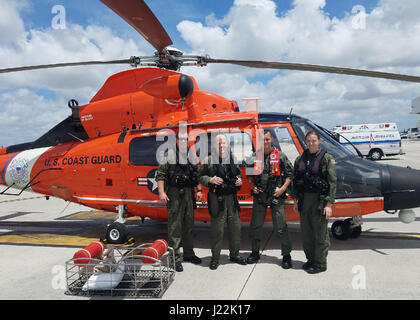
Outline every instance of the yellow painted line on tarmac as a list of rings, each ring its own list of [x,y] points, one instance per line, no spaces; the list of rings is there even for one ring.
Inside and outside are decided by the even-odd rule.
[[[50,246],[80,247],[84,247],[95,241],[98,241],[100,238],[105,236],[105,230],[103,225],[86,226],[86,230],[78,234],[67,231],[65,234],[60,233],[60,230],[54,227],[52,222],[51,232],[49,234],[47,226],[45,231],[39,232],[19,232],[13,231],[0,234],[0,244],[19,245]],[[70,221],[79,220],[93,220],[98,219],[111,220],[115,220],[117,216],[117,213],[100,210],[89,210],[85,211],[80,211],[58,219]],[[138,242],[149,242],[151,241],[139,234],[135,234],[136,241],[135,244],[141,244]],[[141,220],[141,217],[128,217],[126,221]]]
[[[66,220],[79,220],[98,219],[113,219],[115,220],[117,216],[117,213],[107,211],[97,210],[92,210],[88,211],[83,211],[79,212],[66,216],[61,219]]]
[[[11,232],[0,235],[0,244],[19,245],[49,246],[81,247],[84,247],[95,241],[99,240],[105,236],[105,230],[101,227],[99,227],[94,229],[88,230],[80,234],[70,234],[48,233],[43,232],[37,233],[21,233]],[[144,236],[140,234],[134,234],[135,243],[129,246],[136,245],[148,242],[154,242],[148,236]]]
[[[113,212],[100,210],[92,210],[88,211],[82,211],[71,214],[60,219],[65,220],[83,220],[102,219],[109,219],[116,220],[118,216],[118,214]],[[137,216],[133,216],[135,217],[130,217],[126,218],[127,221],[138,220],[142,219],[141,218]]]
[[[12,233],[0,235],[0,244],[19,245],[50,246],[80,247],[84,247],[100,239],[103,234],[102,232],[97,233],[90,231],[80,235],[65,235],[59,234],[37,233],[21,233],[23,234]],[[134,235],[134,243],[125,245],[130,247],[139,245],[145,243],[150,243],[154,241],[155,237],[151,238],[147,236],[137,235]]]
[[[16,244],[29,245],[52,246],[68,246],[73,247],[86,246],[95,241],[99,240],[98,237],[86,237],[78,235],[63,235],[57,234],[37,233],[33,233],[15,234],[11,233],[0,236],[0,244]]]
[[[420,239],[420,235],[418,234],[414,234],[396,233],[387,233],[365,232],[367,233],[363,232],[362,231],[361,236],[378,237],[400,238],[407,238],[416,239]]]
[[[58,234],[36,233],[15,234],[11,233],[11,234],[0,235],[0,244],[19,245],[49,246],[81,247],[85,247],[93,242],[100,240],[100,236],[90,235],[92,236],[74,235],[62,235]],[[153,242],[153,240],[148,238],[136,237],[135,242],[131,244],[125,246],[136,246],[142,243]]]

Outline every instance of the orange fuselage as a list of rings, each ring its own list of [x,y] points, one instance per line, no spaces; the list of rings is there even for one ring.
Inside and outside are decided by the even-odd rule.
[[[194,87],[193,92],[183,100],[179,93],[179,73],[153,68],[142,68],[123,72],[110,77],[89,104],[79,107],[78,113],[82,127],[90,138],[84,141],[73,141],[52,146],[11,153],[7,153],[5,148],[0,149],[1,184],[19,189],[27,189],[43,194],[57,197],[101,210],[117,211],[116,206],[122,204],[126,205],[128,214],[162,220],[167,219],[166,207],[158,201],[157,186],[154,176],[156,165],[135,165],[130,159],[130,144],[134,138],[155,137],[160,128],[177,131],[180,123],[187,124],[189,133],[195,129],[210,130],[250,130],[255,144],[255,130],[259,128],[257,111],[239,112],[235,101],[231,101],[215,94],[199,90],[196,82],[191,77]],[[337,200],[332,213],[336,217],[363,215],[383,210],[383,199],[350,199]],[[247,180],[243,179],[244,184],[238,194],[241,210],[240,215],[242,221],[250,221],[252,210],[252,198]],[[302,153],[303,149],[289,122],[264,124],[264,126],[286,127],[292,137],[298,151]],[[201,221],[211,220],[204,202],[198,204],[194,219]],[[286,216],[289,221],[299,220],[299,214],[293,210],[293,199],[289,198],[286,201]],[[267,214],[266,220],[271,222],[271,214]],[[245,168],[243,167],[241,176],[245,177]]]

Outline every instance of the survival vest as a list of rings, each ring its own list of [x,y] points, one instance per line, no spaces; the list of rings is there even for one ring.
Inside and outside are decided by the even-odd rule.
[[[169,169],[168,183],[170,186],[174,186],[182,188],[185,187],[194,187],[198,185],[198,166],[190,163],[188,158],[188,164],[179,164],[179,160],[178,149],[176,149],[176,162],[175,166],[171,166],[170,171]]]
[[[235,164],[234,165],[234,160],[232,154],[230,154],[230,162],[227,164],[223,164],[221,159],[219,158],[217,163],[213,164],[213,170],[217,176],[223,179],[223,183],[220,185],[209,185],[209,192],[214,192],[222,194],[233,194],[237,192],[240,188],[235,186],[236,180],[239,173]]]
[[[254,176],[255,183],[257,187],[261,189],[263,192],[271,194],[277,185],[281,184],[282,180],[281,176],[282,176],[279,160],[280,155],[279,154],[279,149],[273,148],[273,149],[268,156],[268,161],[267,160],[266,156],[264,156],[264,169],[260,168],[261,174]],[[267,185],[262,185],[262,175],[268,175]],[[269,167],[266,166],[269,161]],[[256,163],[259,165],[261,162]]]
[[[324,194],[328,193],[329,185],[324,176],[321,169],[321,164],[327,151],[321,150],[316,157],[311,157],[308,150],[305,150],[300,159],[297,166],[296,173],[293,183],[299,192],[320,192]]]
[[[176,164],[174,170],[169,172],[169,177],[168,182],[170,186],[176,186],[181,188],[184,187],[194,187],[198,185],[198,172],[197,174],[198,169],[197,167],[189,164],[184,165]]]

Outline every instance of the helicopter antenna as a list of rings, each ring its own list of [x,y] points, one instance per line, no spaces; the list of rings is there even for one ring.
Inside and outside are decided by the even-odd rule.
[[[80,142],[84,142],[85,141],[80,138],[74,135],[69,132],[67,132],[67,134],[76,139],[80,141]]]

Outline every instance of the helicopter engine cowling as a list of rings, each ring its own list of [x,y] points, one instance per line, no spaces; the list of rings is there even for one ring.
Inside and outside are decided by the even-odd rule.
[[[171,124],[176,124],[180,120],[188,119],[187,109],[192,104],[194,92],[199,92],[199,87],[193,78],[186,75],[171,71],[152,68],[142,68],[125,71],[114,75],[107,79],[104,85],[92,99],[89,104],[79,107],[77,111],[81,123],[89,138],[93,138],[119,132],[128,129],[146,128]]]
[[[194,85],[193,80],[189,77],[185,75],[181,74],[182,75],[175,75],[163,76],[155,78],[144,83],[141,89],[146,93],[152,96],[160,99],[164,99],[175,100],[184,99],[188,97],[193,93],[194,89]]]

